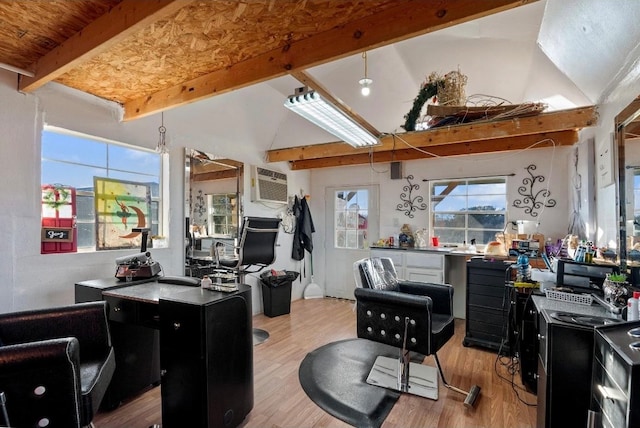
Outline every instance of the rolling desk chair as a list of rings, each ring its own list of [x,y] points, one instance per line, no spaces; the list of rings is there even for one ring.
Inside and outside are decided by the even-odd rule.
[[[244,217],[241,229],[239,242],[237,247],[233,247],[234,256],[230,257],[223,257],[217,250],[219,246],[228,246],[230,245],[221,241],[216,241],[215,262],[217,269],[224,269],[234,273],[238,278],[238,282],[244,282],[244,275],[248,273],[256,273],[275,262],[276,256],[275,249],[279,232],[279,226],[282,219],[276,218],[250,217]]]
[[[215,260],[217,269],[224,269],[233,273],[237,278],[238,282],[244,283],[244,276],[248,273],[256,273],[275,262],[276,256],[275,252],[281,219],[277,218],[249,217],[244,216],[240,234],[240,240],[238,246],[233,248],[235,257],[221,257],[218,249],[218,245],[229,245],[221,241],[215,243]],[[266,330],[253,328],[254,345],[264,342],[270,335]]]
[[[436,352],[454,335],[453,299],[453,289],[450,285],[398,280],[391,258],[375,257],[360,260],[354,263],[354,276],[358,286],[355,290],[357,321],[357,337],[401,348],[399,359],[378,356],[367,379],[368,383],[437,400],[438,396],[438,371],[445,386],[466,396],[463,404],[467,407],[473,407],[481,388],[475,384],[468,392],[447,383]],[[437,368],[410,362],[410,352],[416,352],[426,356],[433,355]]]

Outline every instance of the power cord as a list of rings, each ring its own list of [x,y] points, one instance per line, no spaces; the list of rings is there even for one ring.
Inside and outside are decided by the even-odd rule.
[[[494,369],[498,377],[503,380],[511,384],[512,389],[515,393],[516,397],[519,401],[527,406],[536,407],[538,403],[530,403],[526,401],[520,396],[520,392],[528,392],[524,388],[520,386],[515,383],[515,376],[520,370],[520,365],[518,357],[504,357],[499,354],[496,359],[494,363]],[[510,376],[510,378],[504,376],[499,372],[499,368],[498,363],[503,367],[505,367],[507,371]],[[504,362],[502,358],[508,358],[508,361]]]
[[[513,344],[509,343],[509,335],[512,323],[515,325],[517,320],[517,295],[514,303],[515,307],[515,311],[508,311],[504,308],[507,303],[511,306],[511,288],[506,285],[503,297],[503,323],[501,343],[498,352],[494,365],[494,369],[498,377],[511,384],[512,389],[519,401],[528,406],[535,407],[537,403],[530,403],[524,400],[520,395],[520,391],[527,392],[526,389],[516,384],[515,377],[521,370],[520,359],[518,351],[521,338],[521,332],[514,334],[515,340]],[[505,269],[505,284],[508,284],[511,276],[511,265]],[[499,365],[505,368],[510,377],[506,377],[501,374],[499,370]],[[504,349],[509,345],[509,350]],[[526,309],[526,303],[523,308]]]

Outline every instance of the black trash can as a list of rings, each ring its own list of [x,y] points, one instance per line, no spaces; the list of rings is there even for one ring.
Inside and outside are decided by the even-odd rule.
[[[269,317],[274,317],[290,313],[292,282],[298,277],[299,273],[294,271],[265,271],[260,275],[262,287],[264,314]]]

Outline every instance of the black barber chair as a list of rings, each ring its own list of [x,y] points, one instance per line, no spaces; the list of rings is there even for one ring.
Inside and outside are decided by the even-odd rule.
[[[217,269],[226,269],[233,272],[238,275],[239,280],[242,282],[244,274],[249,273],[255,273],[274,263],[277,255],[275,251],[281,219],[277,218],[244,217],[240,233],[238,246],[233,248],[232,257],[222,257],[217,250],[218,245],[229,245],[221,241],[215,243],[216,247],[215,256]]]
[[[0,426],[25,427],[80,427],[93,426],[92,421],[112,377],[115,367],[115,360],[107,320],[106,302],[98,301],[53,308],[0,314],[0,422]]]
[[[437,400],[438,396],[438,372],[446,387],[466,396],[464,403],[466,407],[473,407],[481,389],[476,384],[468,392],[448,384],[445,378],[436,353],[454,334],[453,299],[453,287],[448,285],[399,280],[391,259],[387,258],[368,258],[357,261],[354,265],[354,275],[358,286],[355,290],[357,318],[357,333],[359,337],[401,348],[399,358],[378,357],[367,379],[368,383]],[[410,352],[434,356],[437,369],[421,364],[410,362]]]

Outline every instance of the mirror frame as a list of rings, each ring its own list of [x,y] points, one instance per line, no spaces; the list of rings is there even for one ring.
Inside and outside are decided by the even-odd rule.
[[[628,256],[627,241],[627,200],[626,177],[626,158],[625,154],[626,132],[626,127],[640,117],[640,95],[635,100],[624,109],[615,117],[614,126],[614,136],[616,144],[618,163],[618,203],[619,223],[618,244],[619,262],[620,270],[623,272],[627,270],[627,260]]]
[[[233,178],[235,175],[236,187],[236,196],[238,205],[236,215],[237,226],[235,239],[238,240],[241,232],[243,212],[244,211],[242,182],[244,174],[244,163],[221,157],[196,149],[185,147],[184,157],[185,177],[184,201],[185,205],[184,215],[184,219],[189,218],[190,220],[189,225],[193,220],[191,219],[192,199],[191,200],[193,166],[192,155],[194,151],[206,156],[210,161],[235,169],[235,173],[229,173],[225,171],[210,173],[218,179]],[[184,229],[183,236],[188,239],[186,221],[182,220]],[[190,255],[185,251],[184,257],[185,263],[185,270],[184,274],[186,275],[186,262]],[[230,163],[225,163],[226,159]]]

